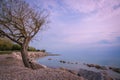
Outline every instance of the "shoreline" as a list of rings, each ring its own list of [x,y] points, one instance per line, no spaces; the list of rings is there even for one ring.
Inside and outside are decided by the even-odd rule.
[[[17,56],[19,55],[16,56],[16,54],[2,54],[4,55],[0,55],[0,80],[86,80],[84,79],[86,78],[80,77],[67,71],[62,70],[60,69],[56,69],[41,67],[38,65],[39,68],[34,70],[24,67],[24,66],[21,59]]]
[[[82,63],[76,62],[65,61],[64,59],[62,60],[58,59],[58,60],[51,57],[49,57],[45,59],[43,57],[44,60],[43,61],[47,60],[45,61],[50,62],[48,61],[52,62],[52,59],[54,63],[54,59],[58,64],[59,62],[59,66],[60,64],[64,67],[58,67],[60,66],[54,67],[55,66],[51,67],[53,66],[48,66],[47,64],[47,66],[54,69],[55,67],[55,69],[60,68],[61,68],[74,71],[78,72],[82,69],[83,72],[85,69],[86,74],[88,72],[89,74],[89,71],[92,71],[94,75],[94,71],[95,73],[99,73],[103,75],[104,76],[106,76],[110,78],[115,80],[116,79],[120,79],[120,68],[113,67],[107,66],[103,66],[95,64]],[[81,65],[82,64],[86,67],[88,68],[83,68],[79,67],[79,69],[73,69],[73,67],[71,68],[67,68],[72,65],[77,65],[75,66]],[[68,65],[68,67],[65,66]]]
[[[25,74],[26,76],[29,76],[29,77],[26,78],[25,80],[27,79],[28,80],[28,79],[31,80],[38,80],[40,79],[45,80],[50,79],[48,80],[57,80],[55,79],[61,80],[87,80],[85,79],[92,80],[113,80],[113,78],[110,76],[105,72],[99,73],[101,72],[96,72],[83,69],[80,69],[79,72],[76,72],[76,71],[65,68],[55,68],[57,69],[50,68],[40,64],[38,64],[42,66],[42,67],[38,69],[34,70],[29,69],[24,67],[23,63],[21,62],[21,58],[20,58],[21,56],[17,53],[15,52],[11,54],[0,55],[0,70],[1,68],[0,75],[0,79],[5,80],[2,78],[6,78],[3,76],[7,76],[9,74],[10,76],[8,77],[12,78],[13,75],[11,74],[15,74],[14,75],[16,74],[9,72],[6,72],[11,70],[13,69],[10,69],[14,67],[13,71],[14,72],[14,69],[18,71],[18,73],[19,73],[19,70],[23,72],[20,73],[24,74],[24,71],[29,73]],[[45,53],[44,52],[44,56],[42,52],[41,54],[40,52],[39,57],[41,57],[50,56],[48,55]],[[23,79],[20,79],[24,77],[20,74],[17,74],[18,75],[21,77],[17,78],[17,80],[21,80]],[[35,64],[36,64],[35,58],[37,57],[33,56],[32,59]],[[53,78],[49,79],[48,75],[52,75],[52,77]],[[31,75],[32,73],[32,79],[30,79],[29,78],[30,76],[29,75]],[[38,55],[36,52],[34,55],[38,56]],[[39,77],[39,79],[35,78],[38,77]],[[8,80],[12,80],[10,79],[5,79]],[[114,79],[115,80],[120,80],[118,79]],[[6,69],[5,67],[7,67],[7,71]],[[31,54],[33,55],[32,51]],[[44,78],[41,77],[44,76]],[[36,74],[37,71],[37,76]],[[39,75],[40,74],[42,75]],[[88,75],[90,76],[87,76]],[[58,78],[59,76],[59,79]]]

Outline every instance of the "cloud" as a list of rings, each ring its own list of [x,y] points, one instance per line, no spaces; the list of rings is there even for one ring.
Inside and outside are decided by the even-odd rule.
[[[102,44],[110,44],[112,43],[106,40],[102,40],[97,43]]]
[[[115,38],[116,37],[120,35],[120,26],[119,28],[120,22],[119,24],[120,18],[120,9],[118,5],[120,4],[120,1],[118,0],[112,0],[108,1],[104,0],[90,0],[90,2],[87,0],[75,0],[67,1],[69,0],[64,0],[66,4],[67,4],[70,9],[71,7],[71,11],[79,11],[77,12],[86,14],[87,17],[84,17],[81,21],[79,18],[80,22],[78,23],[77,23],[73,21],[73,22],[67,25],[72,26],[68,28],[70,29],[67,29],[68,32],[66,32],[66,28],[64,31],[63,29],[63,34],[68,35],[64,40],[64,41],[75,44],[76,42],[76,44],[81,43],[88,43],[97,42],[97,41],[105,39],[106,40],[113,41]],[[116,6],[118,7],[117,8],[117,10],[113,8]],[[112,32],[116,32],[116,34],[114,33]],[[95,5],[93,6],[90,5]],[[93,13],[94,12],[95,10],[95,13]],[[92,14],[91,13],[92,11]],[[74,24],[75,23],[77,24]]]
[[[80,12],[84,13],[88,13],[92,12],[96,10],[97,2],[94,0],[83,0],[85,1],[81,0],[63,0],[64,2],[64,4],[65,2],[68,7],[69,8],[70,8],[77,12],[77,11]]]
[[[108,45],[117,45],[116,40],[120,40],[118,39],[120,38],[116,39],[119,35],[120,36],[120,14],[120,0],[108,0],[110,1],[104,0],[60,0],[62,1],[56,0],[36,0],[32,1],[33,4],[33,2],[38,5],[37,6],[46,8],[47,9],[51,12],[50,19],[51,19],[50,28],[50,29],[43,34],[43,38],[40,42],[40,43],[39,47],[37,44],[39,43],[34,44],[32,44],[41,48],[42,45],[45,48],[59,49],[63,49],[75,46],[79,47],[84,46],[90,46],[103,44]]]
[[[104,12],[112,12],[113,8],[116,7],[118,8],[120,3],[120,1],[118,0],[109,0],[111,1],[103,0],[83,0],[85,1],[81,0],[63,0],[63,1],[68,7],[69,8],[70,8],[75,11],[83,13],[90,13],[95,11],[96,12],[101,12],[99,13]]]

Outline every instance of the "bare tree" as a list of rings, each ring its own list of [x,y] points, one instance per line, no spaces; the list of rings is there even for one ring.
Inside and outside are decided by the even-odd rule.
[[[25,66],[26,67],[31,68],[31,66],[28,60],[29,59],[27,54],[27,50],[29,43],[34,36],[41,30],[42,26],[46,24],[47,20],[47,15],[42,10],[38,12],[34,9],[30,7],[30,5],[23,0],[0,0],[0,36],[4,36],[10,39],[18,44],[22,47],[21,52],[23,62]]]

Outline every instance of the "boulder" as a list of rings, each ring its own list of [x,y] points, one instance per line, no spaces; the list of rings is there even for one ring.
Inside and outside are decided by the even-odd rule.
[[[90,71],[82,69],[80,69],[77,75],[80,76],[81,76],[87,79],[88,80],[102,80],[102,76],[103,77],[101,73]]]

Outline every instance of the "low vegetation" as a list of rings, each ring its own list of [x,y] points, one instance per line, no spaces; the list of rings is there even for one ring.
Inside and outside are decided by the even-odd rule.
[[[0,51],[7,51],[12,50],[12,48],[14,44],[8,39],[4,38],[0,38]]]
[[[21,50],[21,46],[12,42],[12,41],[6,38],[0,38],[0,54],[4,54],[7,53],[8,54],[12,52],[13,51],[20,51]],[[39,50],[36,49],[36,48],[29,46],[28,49],[28,51],[37,51],[46,52],[46,50],[45,49]]]
[[[21,46],[17,44],[13,43],[13,42],[6,38],[0,38],[0,51],[20,51],[21,50]],[[35,51],[37,50],[33,47],[29,46],[28,49],[28,51]]]

